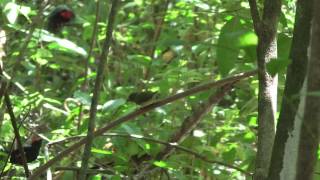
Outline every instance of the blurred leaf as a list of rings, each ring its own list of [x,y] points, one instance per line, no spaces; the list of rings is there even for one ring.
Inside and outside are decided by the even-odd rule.
[[[245,32],[244,34],[239,37],[239,46],[244,47],[249,46],[253,46],[257,45],[258,41],[258,39],[255,33],[253,32]]]
[[[7,20],[8,18],[9,23],[14,24],[16,21],[18,17],[19,11],[19,5],[16,4],[12,2],[9,3],[5,5],[7,6],[4,7],[4,11],[6,14]]]
[[[286,68],[291,62],[289,59],[274,59],[276,60],[271,60],[271,61],[267,63],[267,69],[268,73],[269,73],[273,76],[285,70]]]
[[[168,168],[167,163],[163,161],[156,161],[152,163],[155,164],[153,165],[163,168]]]
[[[137,154],[138,154],[140,150],[139,146],[137,144],[133,142],[129,142],[129,145],[125,147],[126,149],[126,153],[129,153],[127,154],[131,156]]]
[[[91,148],[91,152],[99,154],[109,155],[113,154],[112,151],[103,150],[101,149]]]
[[[291,44],[292,38],[291,38],[287,35],[283,33],[281,33],[278,35],[277,42],[278,40],[277,45],[278,59],[289,59],[289,54],[291,50]]]
[[[241,27],[240,19],[235,17],[228,21],[227,22],[223,27],[219,36],[218,44],[217,49],[217,61],[220,73],[225,76],[234,66],[238,56],[239,52],[240,51],[238,41],[239,43],[239,37],[243,34],[243,30]]]
[[[113,111],[120,107],[121,106],[126,103],[126,100],[124,99],[115,99],[107,101],[104,105],[103,103],[102,110],[105,111]]]
[[[140,55],[129,55],[128,58],[128,60],[133,61],[136,63],[138,63],[138,64],[146,66],[149,65],[149,64],[151,60],[152,59],[148,56]]]
[[[75,91],[74,93],[74,97],[82,103],[82,104],[90,106],[91,104],[91,96],[88,94],[84,92],[77,90],[79,91]]]
[[[36,31],[34,34],[35,37],[39,37],[40,34],[40,40],[46,42],[52,42],[48,45],[49,49],[51,49],[58,50],[67,52],[71,52],[76,53],[85,57],[87,56],[87,52],[84,49],[73,42],[69,40],[65,39],[60,39],[62,38],[55,37],[51,34],[46,31],[42,30],[43,31]]]

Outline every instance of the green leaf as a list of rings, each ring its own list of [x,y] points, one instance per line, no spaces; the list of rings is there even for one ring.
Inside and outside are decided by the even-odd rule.
[[[127,102],[126,101],[125,99],[114,99],[112,100],[107,101],[104,105],[103,103],[102,110],[105,111],[111,111],[115,110]]]
[[[239,46],[244,47],[249,46],[253,46],[257,45],[258,41],[258,38],[254,32],[247,32],[245,33],[239,37]]]
[[[100,175],[95,175],[90,179],[93,180],[101,180],[102,176]]]
[[[288,59],[273,59],[275,60],[271,60],[268,64],[267,62],[267,69],[268,73],[269,73],[273,76],[280,72],[285,70],[288,65],[289,65],[291,61]]]
[[[18,17],[19,11],[19,6],[16,4],[12,2],[9,3],[5,5],[7,6],[4,7],[4,11],[6,14],[6,16],[10,24],[14,24],[16,21]]]
[[[140,149],[138,145],[134,142],[130,142],[128,146],[127,144],[126,150],[126,154],[127,153],[130,155],[134,155],[139,153]]]
[[[67,52],[71,52],[76,53],[85,57],[87,56],[87,52],[84,49],[73,42],[69,40],[56,37],[46,31],[42,30],[36,30],[33,36],[37,38],[40,36],[40,40],[46,42],[52,42],[48,45],[49,49],[51,49],[58,50]]]
[[[123,124],[119,127],[127,133],[130,134],[142,134],[141,131],[141,127],[140,127],[135,124],[131,122],[132,123],[128,122],[130,123]]]
[[[168,166],[166,162],[162,161],[157,161],[153,162],[154,165],[162,168],[168,168]]]
[[[239,19],[237,18],[233,18],[230,20],[222,27],[218,42],[217,53],[217,59],[218,67],[220,72],[223,76],[227,75],[232,68],[233,68],[238,57],[240,51],[239,44],[239,38],[243,33],[243,29],[241,28],[241,24]]]
[[[81,103],[89,106],[91,103],[91,96],[87,93],[83,92],[79,90],[77,91],[75,91],[74,96],[75,98],[81,102]]]
[[[290,50],[291,46],[292,38],[287,35],[283,33],[281,33],[278,35],[277,46],[278,58],[281,59],[289,59]]]
[[[91,148],[91,152],[99,154],[109,155],[113,154],[112,151],[105,150],[93,148]]]
[[[151,62],[151,58],[149,56],[141,55],[128,55],[128,59],[131,61],[133,61],[141,65],[147,66]]]

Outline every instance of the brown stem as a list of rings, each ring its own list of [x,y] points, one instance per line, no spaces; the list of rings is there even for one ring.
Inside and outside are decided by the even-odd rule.
[[[132,120],[138,116],[146,113],[154,109],[183,98],[215,87],[220,87],[227,84],[234,82],[234,83],[246,78],[250,77],[256,74],[258,70],[254,70],[245,73],[241,73],[221,80],[207,83],[202,85],[197,86],[186,91],[170,96],[166,98],[141,107],[135,111],[121,117],[115,120],[110,122],[101,128],[97,129],[93,134],[93,138],[99,136],[111,129],[125,122]],[[82,145],[86,143],[87,137],[80,140],[72,145],[68,148],[61,152],[53,158],[35,170],[33,174],[27,179],[32,180],[34,179],[44,172],[44,171],[55,163],[67,156],[72,152],[79,149]]]
[[[96,18],[95,21],[92,35],[91,39],[90,46],[87,58],[85,62],[84,71],[85,69],[84,76],[84,81],[82,86],[82,90],[85,91],[88,89],[88,74],[90,58],[92,57],[94,46],[95,45],[98,28],[99,17],[100,13],[100,1],[97,1],[96,4],[96,15],[95,13]],[[83,104],[81,103],[79,107],[79,111],[78,118],[77,127],[78,131],[79,131],[81,124],[81,122],[83,114]]]
[[[156,25],[155,23],[156,28],[153,35],[151,42],[152,46],[148,52],[148,56],[152,59],[154,59],[154,55],[156,47],[156,44],[160,37],[164,22],[166,14],[167,14],[168,7],[170,2],[170,0],[165,0],[165,3],[163,12],[161,17],[160,18],[156,17],[155,20]],[[150,70],[152,62],[150,62],[150,63],[146,70],[144,77],[144,79],[148,79],[150,74]],[[157,14],[156,15],[157,17]]]
[[[82,160],[81,169],[79,177],[80,180],[84,180],[86,176],[86,171],[88,167],[88,163],[91,153],[91,148],[94,136],[95,121],[97,109],[98,102],[100,94],[100,90],[103,83],[104,75],[105,64],[108,64],[108,60],[107,57],[109,53],[109,49],[111,44],[113,30],[114,28],[114,22],[116,17],[118,0],[113,0],[109,16],[108,22],[108,26],[102,53],[100,57],[100,61],[98,67],[94,90],[90,109],[90,114],[89,118],[87,135],[85,147],[83,156]]]
[[[17,123],[17,121],[14,114],[10,98],[6,91],[5,95],[4,100],[7,107],[8,113],[10,117],[11,121],[15,136],[15,138],[17,142],[19,153],[21,156],[22,164],[25,171],[26,178],[30,176],[30,172],[29,171],[25,154],[21,140],[21,137],[19,133],[19,129]]]

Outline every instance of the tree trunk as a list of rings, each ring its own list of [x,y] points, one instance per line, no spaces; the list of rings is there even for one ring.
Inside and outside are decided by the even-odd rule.
[[[316,163],[317,157],[317,153],[319,142],[320,113],[320,95],[314,94],[320,90],[320,50],[320,10],[319,12],[320,5],[319,1],[314,1],[314,6],[311,35],[310,52],[308,67],[307,76],[307,92],[306,97],[305,112],[303,118],[300,136],[298,153],[297,170],[296,180],[311,180],[313,176],[314,167]]]
[[[256,167],[254,177],[255,180],[262,180],[267,178],[269,166],[270,163],[275,133],[275,116],[277,109],[277,87],[278,81],[277,76],[273,76],[268,73],[265,65],[272,60],[277,58],[277,29],[278,19],[281,8],[281,0],[265,0],[262,19],[260,19],[259,13],[255,0],[249,0],[255,31],[258,36],[257,58],[259,83],[258,106],[258,137],[256,161]]]
[[[301,113],[303,113],[304,103],[305,102],[296,97],[299,93],[303,94],[303,84],[306,74],[308,54],[308,48],[309,44],[312,12],[312,0],[298,0],[295,20],[295,24],[291,49],[290,58],[292,62],[289,66],[287,72],[285,88],[283,97],[281,110],[277,127],[277,132],[275,138],[268,179],[271,180],[290,180],[294,179],[296,168],[295,164],[297,157],[298,140],[301,123]]]

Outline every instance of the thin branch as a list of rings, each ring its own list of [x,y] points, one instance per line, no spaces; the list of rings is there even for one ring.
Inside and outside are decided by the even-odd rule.
[[[103,135],[108,136],[120,137],[129,138],[140,139],[164,145],[184,152],[195,156],[197,158],[209,163],[212,163],[221,165],[231,169],[234,169],[247,175],[251,176],[253,174],[233,165],[228,164],[220,161],[215,160],[211,160],[206,157],[187,148],[182,146],[177,145],[177,143],[171,143],[155,139],[138,135],[119,134],[117,133],[108,133]]]
[[[160,144],[166,146],[166,147],[170,147],[181,151],[195,156],[197,158],[203,161],[210,163],[212,163],[224,166],[231,169],[234,169],[247,175],[251,176],[253,174],[233,165],[228,164],[220,161],[215,160],[211,160],[204,156],[185,147],[181,146],[176,143],[172,143],[159,140],[153,138],[147,137],[140,135],[129,134],[113,133],[106,133],[102,135],[104,136],[113,137],[117,137],[135,139],[139,139],[154,143]],[[74,136],[70,137],[59,140],[52,142],[49,144],[47,144],[51,146],[53,145],[63,143],[70,141],[76,140],[82,137],[86,137],[84,136]]]
[[[11,121],[15,136],[15,138],[17,142],[19,153],[21,156],[22,164],[25,171],[26,178],[27,177],[29,177],[30,173],[29,169],[28,168],[27,162],[25,154],[21,140],[21,137],[19,133],[19,128],[17,124],[17,121],[14,114],[10,98],[6,91],[4,98],[5,103],[7,107],[8,113],[10,117]]]
[[[97,129],[93,134],[94,138],[95,137],[99,136],[111,129],[125,122],[132,120],[138,116],[146,113],[154,109],[183,98],[215,87],[215,88],[220,87],[226,84],[238,82],[239,81],[252,76],[256,74],[258,70],[255,70],[244,73],[241,73],[221,80],[215,81],[200,85],[180,93],[170,96],[166,98],[141,107],[133,112],[127,114],[115,120],[110,122],[101,128]],[[86,143],[87,139],[86,137],[80,140],[72,145],[68,148],[61,152],[52,159],[35,170],[33,174],[27,179],[32,180],[41,174],[48,168],[74,151],[79,149],[82,145]]]
[[[3,164],[3,167],[0,174],[0,177],[4,177],[3,176],[5,169],[6,166],[10,158],[10,156],[13,150],[15,142],[16,142],[16,137],[14,137],[10,144],[9,148],[7,149],[9,149],[8,153],[9,151],[8,155],[5,160]],[[22,119],[21,117],[21,121],[20,121],[17,129],[21,129],[19,128],[24,124],[22,123],[26,120],[28,113],[29,115],[30,110],[30,108],[27,114],[26,112],[26,114]]]
[[[155,49],[156,51],[157,44],[156,44],[160,37],[162,29],[163,29],[163,25],[165,21],[165,17],[167,14],[168,9],[170,1],[171,0],[165,0],[163,11],[163,12],[160,17],[155,16],[155,27],[156,27],[151,40],[151,44],[152,44],[148,52],[148,56],[152,59],[154,59]],[[151,61],[148,66],[145,73],[144,78],[145,80],[149,79],[150,71],[152,63],[152,61]],[[159,12],[154,12],[157,13]],[[156,4],[155,6],[157,6]]]
[[[163,29],[163,25],[165,20],[165,15],[166,17],[168,9],[170,1],[171,0],[165,0],[163,11],[163,14],[159,17],[155,16],[155,23],[156,28],[153,35],[151,42],[152,45],[148,54],[152,59],[154,59],[154,55],[156,47],[156,44],[160,37],[162,29]],[[158,13],[157,11],[156,13]]]
[[[108,59],[107,59],[112,38],[113,29],[117,11],[116,12],[117,5],[119,1],[117,0],[113,0],[112,3],[110,12],[108,22],[107,30],[105,40],[103,47],[103,50],[100,57],[100,62],[98,66],[97,75],[95,83],[91,105],[90,109],[90,113],[88,125],[87,138],[84,151],[81,165],[81,169],[79,177],[80,180],[84,180],[86,176],[86,171],[88,167],[88,163],[91,153],[91,148],[94,136],[95,121],[97,109],[98,102],[103,81],[104,77],[104,72],[105,64],[108,64]]]
[[[98,0],[96,3],[96,10],[94,26],[91,39],[90,46],[87,58],[85,62],[84,71],[85,69],[84,76],[84,81],[82,86],[82,90],[85,91],[88,89],[88,75],[90,58],[92,57],[94,47],[95,47],[96,38],[98,30],[98,25],[100,14],[100,0]],[[79,107],[79,111],[77,127],[78,131],[80,128],[81,122],[83,114],[83,104],[81,103]]]
[[[1,83],[0,84],[1,85],[0,90],[0,101],[1,101],[3,96],[5,95],[7,88],[8,85],[6,84],[8,83],[4,82],[6,81],[1,78],[4,76],[0,75],[1,76],[0,79]]]
[[[199,124],[205,114],[206,114],[211,110],[213,106],[219,102],[224,96],[224,95],[232,89],[232,83],[228,84],[227,84],[223,87],[216,93],[211,95],[209,98],[208,102],[199,106],[192,115],[186,118],[183,122],[180,128],[170,137],[169,142],[173,143],[178,144],[183,141],[188,134]],[[165,159],[173,152],[174,148],[170,146],[167,146],[166,148],[159,152],[156,156],[156,160],[161,160]],[[156,168],[156,166],[150,165],[146,165],[137,175],[138,179],[145,174],[145,172],[149,171]]]
[[[110,170],[100,169],[88,169],[86,173],[87,174],[100,174],[98,173],[103,174],[114,174],[116,173]],[[63,167],[59,166],[61,167],[57,167],[56,166],[55,171],[75,171],[80,172],[81,170],[81,168],[75,167]]]
[[[27,163],[24,151],[19,132],[19,126],[17,125],[17,121],[14,114],[11,101],[7,91],[7,84],[3,78],[2,80],[3,74],[3,70],[1,64],[0,66],[0,70],[1,90],[1,94],[0,98],[2,98],[3,95],[4,97],[4,101],[7,108],[8,114],[9,114],[13,129],[14,131],[16,141],[17,139],[17,144],[20,155],[21,153],[22,164],[25,171],[25,174],[27,178],[30,174]]]
[[[257,35],[261,34],[260,33],[260,26],[261,20],[258,9],[257,5],[256,0],[248,0],[250,6],[250,10],[253,22],[254,29]]]
[[[200,122],[205,114],[206,114],[211,110],[213,106],[219,102],[224,96],[224,95],[232,89],[232,84],[227,84],[220,90],[215,94],[212,94],[209,98],[208,103],[204,104],[197,109],[195,111],[192,115],[186,118],[182,124],[180,129],[177,130],[171,137],[169,141],[170,142],[174,143],[178,143],[182,142],[185,138]],[[170,154],[171,150],[170,148],[166,148],[161,152],[157,155],[157,159],[161,159],[160,160],[165,158]]]

